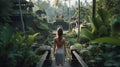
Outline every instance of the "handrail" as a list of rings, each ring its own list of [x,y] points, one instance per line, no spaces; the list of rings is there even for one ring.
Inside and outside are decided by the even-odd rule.
[[[81,65],[83,67],[88,67],[88,66],[79,55],[76,48],[73,46],[70,47],[71,51],[72,57],[73,60],[77,60]]]
[[[81,65],[83,67],[88,67],[88,66],[82,59],[78,54],[77,52],[73,50],[74,51],[72,51],[75,56]]]
[[[45,51],[45,52],[38,63],[37,63],[36,67],[42,67],[44,62],[45,62],[47,56],[49,52],[50,51]]]

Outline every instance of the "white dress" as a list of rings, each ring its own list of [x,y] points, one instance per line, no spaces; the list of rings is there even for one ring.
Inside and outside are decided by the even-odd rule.
[[[65,59],[64,50],[63,48],[58,48],[57,47],[56,52],[55,58],[56,64],[64,64]]]

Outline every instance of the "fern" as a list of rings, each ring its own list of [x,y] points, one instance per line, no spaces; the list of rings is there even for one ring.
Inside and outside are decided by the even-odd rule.
[[[34,43],[35,37],[40,33],[36,33],[32,35],[30,35],[28,36],[27,41],[28,46],[30,46]]]

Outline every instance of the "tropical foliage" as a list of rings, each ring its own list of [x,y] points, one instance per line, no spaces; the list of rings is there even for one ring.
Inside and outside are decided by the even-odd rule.
[[[48,45],[53,46],[53,39],[54,35],[52,34],[51,30],[57,27],[57,25],[64,25],[62,26],[66,28],[67,31],[69,23],[69,20],[70,16],[74,16],[78,18],[78,6],[69,7],[65,4],[61,4],[59,0],[55,0],[55,5],[51,7],[50,0],[45,1],[39,0],[34,3],[31,2],[31,1],[27,4],[31,4],[30,8],[28,9],[31,9],[31,12],[28,11],[28,14],[21,16],[25,22],[25,28],[26,32],[21,31],[22,27],[21,21],[17,19],[20,19],[20,16],[17,14],[18,17],[13,18],[12,16],[13,16],[11,12],[14,11],[13,8],[14,5],[13,0],[0,0],[0,67],[35,67],[40,58],[43,53],[42,51],[43,49],[39,46]],[[89,67],[120,67],[120,30],[119,32],[120,26],[119,28],[120,22],[120,8],[119,10],[120,5],[119,4],[120,0],[97,0],[96,7],[96,15],[94,19],[91,16],[92,12],[90,11],[91,9],[91,5],[90,5],[86,2],[87,5],[83,5],[86,3],[81,3],[81,7],[80,18],[84,22],[85,20],[87,27],[81,28],[80,33],[81,34],[78,34],[74,32],[69,32],[65,35],[67,47],[73,45],[77,48],[79,53],[82,57],[84,61],[88,64]],[[64,21],[65,22],[61,21],[60,22],[55,20],[55,21],[59,23],[48,23],[48,18],[50,21],[54,21],[54,15],[55,16],[60,14],[64,15],[65,18],[63,19]],[[33,6],[37,6],[39,9],[32,12],[32,8]],[[80,35],[80,41],[76,40],[78,35]],[[10,20],[12,19],[16,19],[17,20]]]
[[[36,17],[36,15],[32,13],[30,13],[26,18],[25,15],[23,15],[23,19],[25,16],[25,18],[27,21],[26,23],[25,21],[26,25],[29,21],[29,25],[27,26],[26,27],[26,32],[24,33],[20,30],[23,29],[19,26],[21,25],[17,25],[18,24],[20,24],[20,20],[17,20],[17,22],[13,20],[10,19],[14,19],[10,16],[13,16],[11,12],[12,11],[14,11],[12,7],[13,7],[13,4],[11,0],[5,1],[7,0],[0,0],[0,9],[1,7],[0,14],[0,67],[35,67],[37,62],[40,60],[41,56],[42,55],[40,55],[35,52],[34,51],[33,46],[38,46],[37,49],[40,45],[40,44],[38,45],[38,41],[36,40],[42,39],[38,37],[46,38],[45,37],[41,35],[43,35],[43,31],[42,33],[38,33],[41,31],[36,30],[37,26],[36,26],[39,21],[40,21],[39,26],[40,24],[40,23],[44,25],[41,25],[42,28],[39,29],[43,29],[45,30],[44,32],[48,31],[48,29],[49,29],[47,24],[44,24],[44,23],[43,18],[39,19],[34,17]],[[33,25],[32,27],[31,25],[32,23]],[[13,26],[15,25],[16,23],[16,25],[17,26]],[[27,20],[27,19],[29,18],[29,20]],[[30,19],[31,17],[33,19]],[[15,19],[17,18],[16,16]],[[40,47],[39,49],[41,49]],[[34,21],[35,20],[37,21]]]
[[[40,56],[35,54],[32,50],[32,46],[34,42],[35,44],[35,39],[38,34],[39,33],[37,33],[33,35],[28,35],[28,37],[26,38],[23,37],[23,33],[18,32],[14,32],[16,31],[8,24],[3,25],[5,26],[1,26],[0,34],[1,38],[0,39],[0,60],[1,58],[0,62],[0,66],[3,67],[3,66],[8,67],[22,67],[20,66],[25,67],[34,67],[39,60],[40,58]]]
[[[119,55],[120,39],[119,35],[120,31],[116,30],[114,24],[118,28],[116,24],[120,25],[118,20],[119,16],[117,14],[117,21],[113,21],[116,20],[116,14],[113,9],[108,10],[108,7],[112,7],[107,5],[106,4],[110,3],[115,5],[113,1],[113,3],[108,1],[109,0],[100,0],[98,1],[97,2],[97,10],[96,15],[94,21],[89,15],[89,22],[91,23],[87,23],[87,25],[88,27],[82,29],[81,32],[80,36],[81,38],[79,42],[80,43],[75,43],[74,45],[78,50],[78,51],[84,60],[88,65],[90,67],[119,67],[120,65],[118,62],[119,62],[118,58],[120,58]],[[117,35],[114,34],[117,33]],[[116,6],[115,8],[117,8]],[[89,41],[86,41],[87,40]]]
[[[11,0],[5,1],[7,0],[0,0],[0,24],[6,22],[10,22],[10,18],[12,9],[12,4]]]
[[[120,16],[120,11],[119,7],[120,7],[119,3],[120,1],[118,0],[99,0],[97,5],[99,5],[96,7],[101,7],[105,8],[111,12],[111,13],[115,15]]]
[[[119,53],[119,51],[118,51],[120,47],[120,46],[118,46],[114,44],[115,45],[104,43],[92,43],[88,45],[83,44],[85,45],[83,46],[81,45],[80,47],[80,43],[78,47],[77,45],[77,48],[81,49],[79,50],[80,54],[85,61],[88,65],[90,67],[94,67],[92,66],[97,67],[111,67],[109,66],[119,67],[120,66],[119,62],[120,60],[116,58],[120,58]]]

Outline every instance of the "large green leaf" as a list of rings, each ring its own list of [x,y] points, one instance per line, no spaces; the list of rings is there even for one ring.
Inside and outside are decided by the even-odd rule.
[[[49,28],[47,24],[43,23],[41,23],[39,27],[40,29],[44,30],[48,30]]]
[[[33,44],[35,39],[38,34],[39,34],[41,33],[36,33],[32,35],[29,35],[27,39],[27,44],[30,46]]]
[[[98,43],[96,42],[100,43],[98,42],[103,43],[107,43],[116,45],[120,45],[120,39],[112,37],[100,37],[102,38],[98,38],[91,41],[93,43]]]
[[[110,18],[111,18],[111,16],[110,12],[106,9],[99,8],[98,11],[98,13],[101,18],[103,22],[101,22],[105,24],[108,23]]]
[[[94,33],[96,31],[96,27],[91,17],[89,15],[88,17],[91,24],[92,29],[92,33]]]
[[[92,33],[90,33],[92,32],[87,29],[85,28],[81,30],[80,36],[83,37],[90,39],[90,40],[94,38]]]

